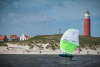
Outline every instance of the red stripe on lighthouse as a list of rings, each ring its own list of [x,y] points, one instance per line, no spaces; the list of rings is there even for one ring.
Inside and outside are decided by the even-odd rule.
[[[90,36],[91,35],[90,32],[90,18],[84,18],[84,35],[86,36]]]

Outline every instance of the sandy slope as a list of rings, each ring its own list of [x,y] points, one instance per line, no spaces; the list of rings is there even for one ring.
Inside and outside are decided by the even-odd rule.
[[[46,49],[45,47],[49,44],[45,44],[41,45],[45,48],[43,50],[39,50],[39,48],[35,46],[34,49],[29,49],[29,46],[21,46],[14,44],[8,44],[8,47],[0,46],[0,54],[60,54],[63,52],[59,49],[58,49],[54,51],[50,49]],[[96,54],[100,55],[100,48],[99,48],[96,50],[87,49],[87,51],[84,47],[83,50],[82,48],[80,52],[78,49],[75,50],[73,54],[81,55],[84,54]],[[10,49],[7,49],[8,48]]]

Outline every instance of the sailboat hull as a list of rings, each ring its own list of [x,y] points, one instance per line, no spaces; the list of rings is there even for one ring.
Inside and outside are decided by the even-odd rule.
[[[75,57],[71,54],[59,54],[59,56],[64,57]]]

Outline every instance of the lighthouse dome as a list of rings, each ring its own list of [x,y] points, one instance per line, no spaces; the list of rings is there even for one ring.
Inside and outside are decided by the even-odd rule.
[[[90,17],[90,13],[88,9],[87,9],[85,13],[85,18],[89,18]]]

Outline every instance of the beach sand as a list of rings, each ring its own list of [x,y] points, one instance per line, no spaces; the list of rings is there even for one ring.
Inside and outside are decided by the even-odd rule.
[[[35,49],[29,49],[29,46],[22,46],[15,44],[9,44],[8,42],[8,46],[0,46],[0,54],[62,54],[62,51],[60,49],[54,50],[44,48],[43,50],[40,50],[36,47],[33,48]],[[82,48],[80,52],[78,49],[75,50],[73,54],[76,55],[84,55],[89,54],[96,55],[100,55],[100,48],[99,48],[96,50],[94,50]],[[42,47],[44,47],[48,44],[44,44],[44,46]],[[7,50],[7,48],[8,48],[8,49]]]

